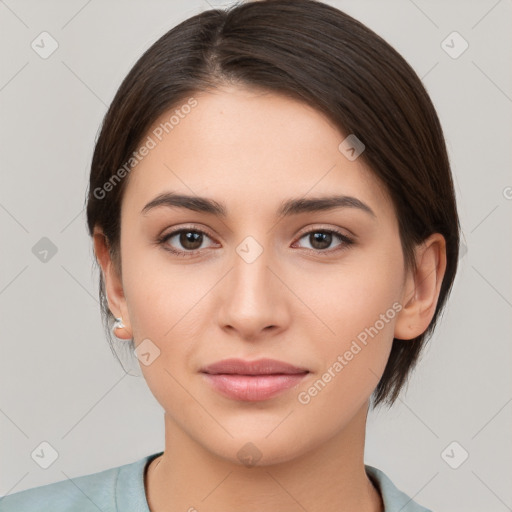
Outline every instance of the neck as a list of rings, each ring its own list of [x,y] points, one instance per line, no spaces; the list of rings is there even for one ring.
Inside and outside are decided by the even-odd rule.
[[[362,512],[381,512],[383,508],[381,497],[366,474],[363,461],[367,404],[347,427],[322,444],[293,459],[274,464],[246,466],[213,453],[190,437],[166,414],[165,419],[165,452],[152,461],[148,468],[145,481],[147,498],[151,512],[242,510],[246,512],[258,512],[263,509],[290,512],[305,510],[309,512],[347,512],[355,510]]]

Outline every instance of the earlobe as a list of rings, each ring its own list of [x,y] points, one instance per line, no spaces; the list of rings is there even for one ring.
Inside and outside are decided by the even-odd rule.
[[[402,303],[403,307],[398,316],[395,325],[394,337],[398,339],[407,340],[415,338],[423,334],[430,324],[435,312],[444,275],[446,270],[446,243],[444,237],[438,233],[434,233],[417,247],[415,252],[416,270],[411,270],[405,283]]]
[[[119,338],[126,339],[131,339],[131,328],[122,283],[111,257],[107,238],[100,228],[95,228],[93,235],[94,247],[94,252],[102,273],[105,289],[106,297],[109,305],[109,309],[116,318],[122,318],[124,328],[119,328],[115,331],[115,335]]]

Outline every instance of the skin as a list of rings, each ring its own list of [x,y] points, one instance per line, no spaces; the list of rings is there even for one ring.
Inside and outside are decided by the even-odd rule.
[[[380,495],[365,473],[363,460],[366,422],[370,396],[385,368],[394,336],[407,342],[426,330],[433,316],[446,266],[445,240],[435,233],[416,248],[417,272],[405,270],[394,207],[385,189],[360,158],[350,162],[337,148],[345,135],[320,112],[300,102],[275,93],[227,85],[212,92],[193,94],[199,104],[130,172],[121,210],[121,243],[122,277],[112,263],[100,228],[94,235],[95,253],[103,273],[110,309],[127,327],[116,331],[118,338],[134,339],[136,347],[146,338],[157,346],[161,354],[149,365],[140,364],[147,384],[165,411],[165,452],[150,464],[145,481],[148,503],[152,512],[203,511],[373,511],[383,510]],[[203,380],[200,367],[230,357],[252,360],[267,357],[306,367],[310,372],[299,385],[263,402],[245,402],[223,397]],[[306,391],[350,348],[352,341],[395,303],[403,307],[307,405],[298,401],[299,392]],[[370,207],[376,215],[350,207],[278,218],[275,214],[282,201],[292,198],[329,196],[335,193],[356,197]],[[209,197],[226,206],[226,218],[185,209],[162,207],[140,214],[147,202],[166,191]],[[207,232],[193,257],[179,257],[165,250],[165,245],[186,252],[179,235],[158,246],[158,236],[191,224]],[[343,242],[334,235],[324,248],[306,233],[336,228],[356,242],[335,252]],[[248,235],[263,247],[262,255],[249,264],[235,250]],[[262,456],[254,467],[245,466],[236,454],[248,443],[255,445]],[[153,126],[170,118],[167,112]]]

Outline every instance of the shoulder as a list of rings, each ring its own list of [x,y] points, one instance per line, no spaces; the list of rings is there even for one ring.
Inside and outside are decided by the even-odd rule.
[[[92,510],[115,510],[114,491],[120,468],[113,468],[96,473],[64,480],[8,495],[0,498],[0,512],[13,512],[18,511],[31,512],[51,510],[55,512],[61,512],[75,510],[87,511]]]
[[[108,469],[95,473],[67,479],[0,497],[0,512],[68,512],[80,510],[82,512],[94,511],[113,512],[128,510],[135,512],[148,512],[147,503],[145,495],[143,473],[148,461],[158,454],[154,454],[138,460],[132,463]]]
[[[383,500],[384,506],[384,512],[433,512],[430,510],[420,505],[403,492],[399,490],[384,472],[374,467],[367,465],[365,465],[366,472],[379,490]]]

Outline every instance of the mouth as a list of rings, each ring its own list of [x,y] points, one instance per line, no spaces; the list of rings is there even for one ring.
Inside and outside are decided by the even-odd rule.
[[[272,359],[261,359],[253,361],[248,361],[240,359],[225,359],[201,368],[201,372],[209,374],[233,374],[250,376],[263,375],[272,375],[281,374],[290,375],[310,372],[307,368],[296,366],[285,362]]]
[[[259,401],[269,399],[299,384],[306,375],[310,373],[308,369],[272,359],[262,359],[255,361],[246,361],[239,359],[228,359],[206,366],[200,370],[206,380],[215,390],[228,398],[245,401]]]

